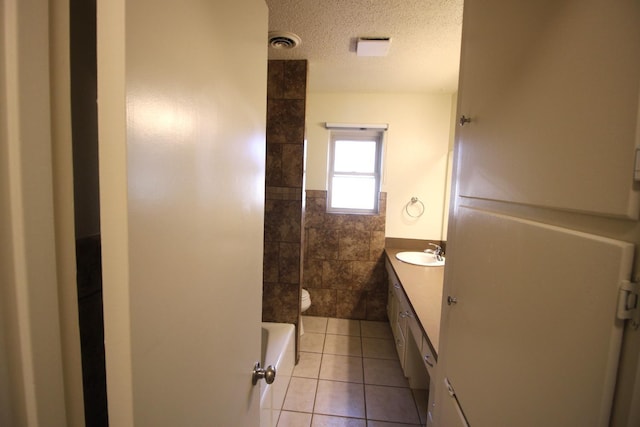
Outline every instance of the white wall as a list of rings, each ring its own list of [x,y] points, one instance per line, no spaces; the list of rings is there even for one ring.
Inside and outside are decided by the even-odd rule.
[[[385,146],[382,191],[387,191],[387,206],[386,237],[393,237],[440,240],[443,227],[443,215],[452,108],[452,94],[403,94],[309,93],[307,100],[307,157],[306,164],[307,190],[326,190],[328,132],[324,127],[324,122],[357,123],[389,123],[389,128],[385,141]],[[418,197],[425,205],[424,214],[418,218],[410,218],[405,211],[405,206],[413,196]]]

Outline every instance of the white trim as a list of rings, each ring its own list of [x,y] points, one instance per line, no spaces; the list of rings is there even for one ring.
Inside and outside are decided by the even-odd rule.
[[[325,122],[325,128],[331,130],[331,129],[346,130],[352,129],[355,130],[379,130],[384,131],[388,130],[389,124],[369,124],[347,123],[339,123]]]

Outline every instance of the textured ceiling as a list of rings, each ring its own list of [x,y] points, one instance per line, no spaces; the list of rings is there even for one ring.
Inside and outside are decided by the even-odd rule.
[[[293,32],[302,38],[302,45],[292,50],[282,50],[269,47],[269,59],[308,59],[308,89],[312,92],[413,92],[452,93],[457,91],[462,21],[462,0],[265,0],[269,7],[269,30]],[[355,52],[355,42],[358,37],[384,37],[391,37],[391,48],[387,57],[358,57]]]

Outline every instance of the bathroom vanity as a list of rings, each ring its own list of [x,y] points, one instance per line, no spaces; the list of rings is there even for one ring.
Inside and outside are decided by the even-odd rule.
[[[434,396],[434,384],[428,380],[434,377],[437,362],[444,269],[442,266],[428,267],[413,265],[398,260],[395,255],[405,249],[397,248],[385,248],[385,264],[389,279],[389,289],[387,311],[402,368],[411,388],[429,388],[428,418],[431,417]],[[427,424],[432,424],[430,418]]]

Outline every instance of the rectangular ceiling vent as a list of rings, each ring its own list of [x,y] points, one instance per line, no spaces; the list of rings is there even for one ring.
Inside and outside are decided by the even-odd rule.
[[[386,56],[389,51],[391,41],[391,37],[362,37],[358,38],[357,45],[357,56]]]

